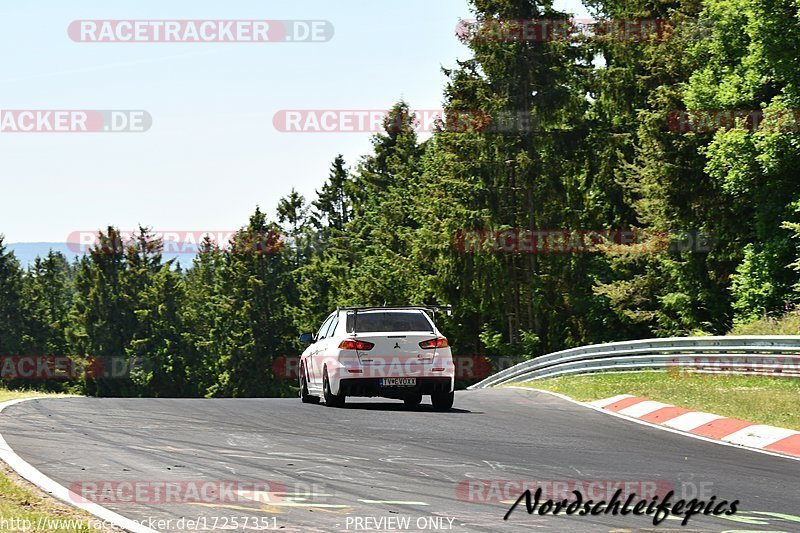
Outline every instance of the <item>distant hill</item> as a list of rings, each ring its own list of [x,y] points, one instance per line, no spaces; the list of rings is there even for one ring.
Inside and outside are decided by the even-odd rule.
[[[13,252],[24,269],[33,263],[37,256],[42,257],[46,256],[50,250],[61,252],[71,263],[74,259],[84,255],[78,251],[81,245],[72,243],[58,242],[38,242],[36,243],[10,243],[6,244],[7,249]],[[182,254],[174,253],[164,253],[164,261],[171,259],[177,259],[181,266],[186,267],[191,265],[194,255],[186,253]]]
[[[20,263],[25,268],[32,263],[37,256],[43,257],[47,255],[50,250],[61,252],[71,263],[75,257],[82,255],[71,250],[68,243],[60,242],[40,242],[36,243],[10,243],[6,244],[7,249],[13,252]]]

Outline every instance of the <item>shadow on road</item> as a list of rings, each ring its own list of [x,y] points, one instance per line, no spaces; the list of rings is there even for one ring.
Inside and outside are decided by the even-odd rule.
[[[440,414],[481,414],[469,410],[461,409],[454,407],[447,411],[439,412],[434,410],[432,406],[424,404],[414,407],[407,407],[401,403],[377,402],[356,402],[354,403],[346,403],[344,407],[345,409],[378,411],[417,412],[426,412]]]

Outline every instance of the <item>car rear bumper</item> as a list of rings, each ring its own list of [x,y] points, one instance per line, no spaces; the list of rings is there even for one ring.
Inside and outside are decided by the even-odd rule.
[[[380,387],[380,378],[342,378],[339,383],[339,394],[350,396],[401,398],[415,394],[427,395],[453,391],[453,377],[417,377],[417,382],[415,386],[395,387]]]

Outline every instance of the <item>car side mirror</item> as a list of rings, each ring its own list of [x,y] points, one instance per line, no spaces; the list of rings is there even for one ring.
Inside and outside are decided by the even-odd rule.
[[[310,344],[314,342],[313,334],[311,333],[304,333],[300,335],[300,342],[307,344]]]

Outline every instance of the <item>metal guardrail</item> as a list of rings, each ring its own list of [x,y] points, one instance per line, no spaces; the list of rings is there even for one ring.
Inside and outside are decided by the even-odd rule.
[[[531,359],[501,371],[469,387],[469,389],[480,389],[515,381],[529,381],[566,375],[577,375],[601,372],[657,370],[670,370],[691,372],[751,374],[792,377],[800,377],[800,336],[703,336],[699,337],[679,337],[615,342],[568,349]]]

